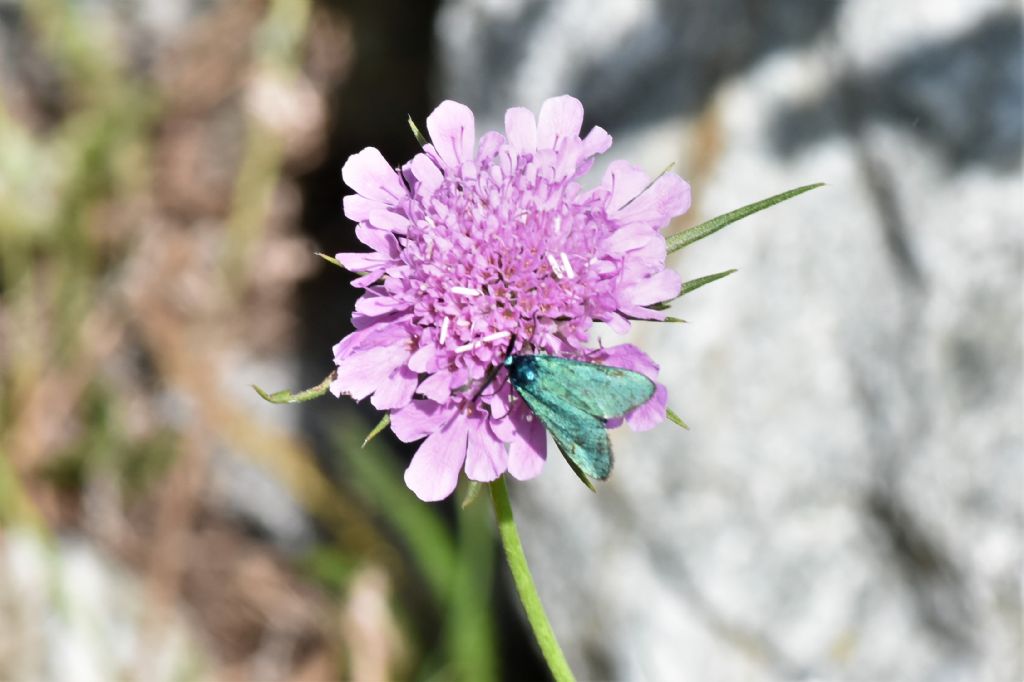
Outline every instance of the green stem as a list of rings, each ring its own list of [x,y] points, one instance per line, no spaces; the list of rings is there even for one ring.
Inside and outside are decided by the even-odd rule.
[[[575,679],[559,645],[547,617],[533,581],[514,520],[506,484],[502,476],[490,484],[491,494],[497,520],[499,532],[506,556],[520,599],[543,655],[556,682],[571,681]]]

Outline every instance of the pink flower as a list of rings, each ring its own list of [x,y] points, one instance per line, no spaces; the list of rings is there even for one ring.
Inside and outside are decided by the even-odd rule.
[[[445,100],[426,120],[431,143],[397,171],[372,147],[348,158],[341,174],[356,194],[344,198],[345,215],[358,223],[355,234],[372,252],[337,254],[344,267],[360,274],[352,285],[365,289],[352,314],[355,330],[334,347],[337,377],[330,388],[335,395],[347,394],[390,412],[393,432],[406,443],[424,439],[405,473],[406,484],[423,500],[440,500],[452,494],[462,468],[471,480],[490,481],[507,472],[525,480],[539,474],[546,457],[545,431],[521,400],[513,400],[502,363],[511,345],[512,353],[547,353],[630,368],[656,379],[658,365],[633,345],[596,349],[587,347],[592,323],[602,321],[621,334],[629,329],[631,319],[660,320],[664,314],[648,306],[677,296],[681,283],[678,274],[665,268],[666,245],[660,229],[690,206],[689,185],[672,173],[655,179],[622,160],[611,163],[599,187],[584,191],[577,181],[611,145],[611,136],[597,126],[581,139],[582,105],[569,95],[546,100],[537,119],[523,107],[505,113],[505,135],[489,131],[476,142],[474,115],[465,105]],[[624,418],[633,428],[650,428],[665,418],[666,391],[661,385],[653,398]],[[484,389],[486,374],[498,366],[498,376]]]

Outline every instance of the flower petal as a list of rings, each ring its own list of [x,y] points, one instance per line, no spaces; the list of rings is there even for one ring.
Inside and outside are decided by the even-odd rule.
[[[579,100],[567,95],[548,99],[542,105],[539,113],[537,131],[537,139],[538,147],[542,149],[556,149],[559,140],[570,138],[578,138],[583,119],[583,107]]]
[[[648,187],[649,180],[642,170],[625,162],[615,162],[609,166],[606,178],[610,175],[614,184],[613,195],[609,205],[612,209],[609,214],[621,223],[638,222],[659,229],[665,226],[673,217],[683,214],[689,209],[691,201],[691,192],[689,184],[673,173],[667,173],[659,177]]]
[[[635,431],[646,431],[662,423],[666,419],[668,394],[667,388],[661,384],[656,384],[656,390],[651,399],[631,411],[625,415],[625,422]]]
[[[542,423],[526,408],[524,404],[520,403],[521,407],[512,410],[509,417],[517,427],[518,437],[512,440],[509,446],[508,461],[508,472],[518,480],[527,480],[538,475],[543,468],[546,458],[547,439],[545,430]]]
[[[391,429],[402,442],[413,442],[437,431],[440,426],[449,420],[455,411],[453,408],[441,405],[431,400],[412,400],[407,406],[391,412]]]
[[[454,490],[467,452],[467,418],[457,415],[438,430],[427,437],[414,455],[404,475],[405,484],[423,501],[437,501],[447,498]]]
[[[404,407],[411,401],[418,383],[418,375],[406,367],[402,366],[391,371],[385,380],[379,384],[371,397],[371,404],[376,408],[383,411]]]
[[[345,183],[363,197],[388,205],[394,205],[403,197],[407,195],[407,191],[396,172],[384,158],[380,151],[372,147],[368,147],[349,157],[342,169],[342,177]]]
[[[439,157],[448,166],[456,169],[463,161],[472,159],[475,139],[475,124],[473,112],[465,105],[446,99],[427,117],[426,123],[432,145]]]
[[[451,397],[451,387],[452,375],[449,370],[439,370],[426,378],[419,386],[417,390],[420,394],[429,399],[441,403],[445,402]]]
[[[584,157],[589,158],[607,151],[610,147],[613,141],[612,136],[599,126],[594,126],[583,140],[583,153]]]
[[[620,300],[624,300],[634,305],[644,306],[669,300],[678,295],[681,287],[681,276],[675,271],[666,269],[658,272],[626,287],[622,290]]]
[[[468,420],[468,443],[466,454],[465,470],[468,478],[476,481],[487,482],[495,480],[506,470],[507,462],[507,455],[504,444],[496,437],[488,426],[488,420],[479,413]]]
[[[428,155],[424,153],[419,153],[412,160],[410,166],[413,173],[419,183],[416,189],[418,195],[432,195],[436,189],[442,185],[444,178],[442,171],[439,169],[435,161]]]
[[[533,113],[526,108],[515,107],[507,110],[505,117],[505,123],[506,135],[509,142],[517,151],[531,153],[537,149],[537,127]]]

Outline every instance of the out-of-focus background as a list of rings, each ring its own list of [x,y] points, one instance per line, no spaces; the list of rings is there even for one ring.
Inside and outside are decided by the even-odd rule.
[[[409,449],[386,434],[359,449],[376,416],[362,406],[327,398],[302,406],[268,406],[248,386],[295,389],[318,383],[332,368],[330,346],[346,333],[354,295],[346,276],[312,254],[359,249],[341,212],[340,167],[347,155],[373,144],[397,165],[417,150],[406,126],[448,96],[474,108],[480,130],[499,126],[504,109],[569,92],[617,140],[607,158],[627,158],[655,173],[669,163],[693,185],[694,206],[672,231],[796,185],[825,180],[828,186],[744,221],[673,258],[686,279],[736,266],[740,272],[676,304],[687,325],[638,325],[632,336],[656,358],[689,431],[616,432],[617,473],[592,496],[555,456],[539,479],[512,488],[526,550],[554,625],[581,680],[1020,680],[1022,667],[1022,495],[1024,483],[1022,97],[1022,23],[1020,3],[1007,1],[459,0],[402,3],[395,0],[0,0],[0,680],[445,680],[544,679],[498,552],[488,507],[420,504],[401,484]]]

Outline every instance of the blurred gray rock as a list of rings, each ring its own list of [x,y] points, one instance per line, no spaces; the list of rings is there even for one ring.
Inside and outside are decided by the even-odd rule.
[[[688,326],[637,326],[632,337],[660,361],[673,406],[693,428],[685,433],[668,424],[645,434],[615,433],[618,469],[595,497],[580,487],[556,454],[541,479],[514,488],[524,543],[555,626],[580,679],[685,679],[1006,680],[1021,679],[1022,477],[1024,473],[1024,389],[1022,385],[1022,50],[1020,5],[990,0],[971,3],[789,0],[770,4],[673,2],[448,0],[439,19],[443,94],[471,105],[485,125],[496,126],[508,105],[538,106],[545,97],[568,92],[583,100],[590,124],[601,124],[617,138],[609,158],[628,158],[656,172],[670,161],[693,185],[695,201],[687,225],[800,184],[824,180],[828,186],[740,223],[676,256],[673,265],[690,278],[736,266],[740,272],[676,304]]]
[[[0,620],[4,625],[0,635],[0,680],[97,682],[142,679],[155,682],[208,678],[209,671],[208,653],[198,644],[186,616],[145,586],[140,578],[82,540],[45,538],[26,531],[11,531],[0,536]]]

